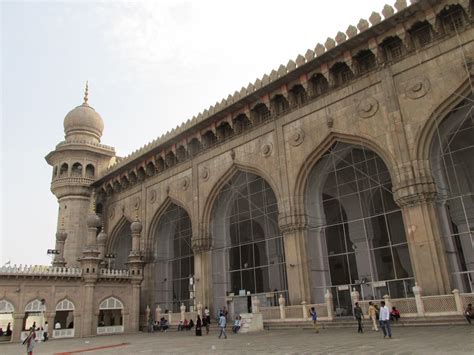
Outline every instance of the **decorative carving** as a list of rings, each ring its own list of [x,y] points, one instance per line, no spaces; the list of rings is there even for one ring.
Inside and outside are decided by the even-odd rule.
[[[234,150],[232,149],[231,148],[230,155],[232,160],[235,160],[236,154]]]
[[[307,219],[305,215],[299,214],[287,214],[283,213],[279,215],[279,227],[282,234],[290,233],[303,230],[307,228]]]
[[[347,38],[346,34],[342,33],[344,32],[339,31],[336,36],[335,39],[338,45],[344,42]]]
[[[327,116],[326,119],[326,123],[328,128],[332,128],[334,124],[334,120],[331,116]]]
[[[210,173],[209,169],[207,167],[203,167],[201,170],[201,172],[200,176],[202,180],[207,181],[209,179]]]
[[[372,12],[371,16],[369,18],[370,23],[373,25],[375,25],[381,22],[381,17],[379,13],[377,12]]]
[[[109,219],[113,219],[115,216],[115,206],[111,206],[110,208],[109,206]]]
[[[299,146],[304,140],[305,135],[304,131],[300,128],[296,128],[291,135],[290,139],[289,141],[292,146]]]
[[[207,251],[211,250],[212,246],[212,239],[208,236],[203,235],[203,236],[192,238],[192,249],[194,253],[206,252]]]
[[[262,145],[261,150],[263,156],[266,157],[270,156],[272,152],[272,148],[273,148],[271,143],[267,143],[267,144]]]
[[[156,200],[156,190],[151,190],[149,193],[149,202],[153,204]]]
[[[400,196],[396,199],[396,203],[401,207],[413,206],[420,205],[420,204],[433,202],[436,200],[437,192],[435,191],[432,191],[428,192],[421,192],[408,195]]]
[[[134,200],[133,207],[134,205],[134,209],[139,209],[141,201],[140,197],[136,197]]]
[[[394,6],[397,10],[398,12],[402,10],[407,7],[407,1],[405,0],[396,0],[395,4],[394,5]]]
[[[190,184],[190,180],[189,177],[184,177],[181,182],[181,186],[183,190],[187,190]]]
[[[349,38],[351,38],[357,35],[357,28],[355,26],[351,25],[347,28],[346,33]]]
[[[363,19],[360,19],[359,24],[358,22],[357,27],[360,33],[368,29],[369,28],[369,24],[367,20]]]
[[[170,185],[166,186],[166,194],[169,195],[170,191],[170,186],[168,186]]]
[[[405,91],[406,97],[415,100],[423,97],[429,92],[430,88],[430,83],[428,79],[426,78],[420,77],[416,77],[411,79],[406,83],[406,87]]]
[[[372,97],[369,97],[362,99],[357,106],[357,112],[360,117],[365,118],[369,118],[375,115],[375,114],[378,110],[378,105],[379,107],[378,101]]]
[[[333,39],[329,37],[328,37],[325,43],[325,46],[327,50],[329,50],[335,47],[336,43],[335,43],[334,39]]]
[[[387,4],[383,7],[382,13],[385,19],[393,15],[394,14],[394,10],[393,7]]]
[[[320,56],[325,53],[326,48],[320,43],[318,43],[315,48],[315,49],[314,53],[315,51],[316,56]]]

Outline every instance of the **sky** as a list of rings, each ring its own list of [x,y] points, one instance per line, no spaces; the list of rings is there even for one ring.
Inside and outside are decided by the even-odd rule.
[[[0,1],[0,83],[1,146],[0,159],[0,266],[9,261],[13,264],[48,264],[52,262],[46,254],[47,248],[54,248],[58,207],[57,199],[49,190],[53,170],[43,158],[64,138],[63,119],[70,110],[82,103],[85,83],[89,80],[89,103],[103,118],[105,127],[101,143],[115,147],[118,156],[125,156],[243,87],[307,51],[351,25],[357,25],[361,17],[367,19],[373,11],[381,12],[385,2],[378,0],[286,1],[242,0],[236,1],[218,0],[96,1]]]

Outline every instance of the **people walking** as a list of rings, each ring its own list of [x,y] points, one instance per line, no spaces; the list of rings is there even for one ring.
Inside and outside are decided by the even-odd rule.
[[[369,319],[373,320],[372,321],[372,330],[374,331],[378,331],[377,322],[378,321],[377,316],[377,310],[373,302],[369,302],[368,315]]]
[[[36,332],[34,327],[32,327],[31,326],[30,331],[26,339],[23,341],[23,345],[26,345],[27,351],[27,355],[33,355],[33,349],[36,344]]]
[[[202,336],[202,322],[199,314],[197,315],[196,328],[196,336]]]
[[[356,302],[355,305],[353,312],[354,316],[358,323],[358,333],[363,333],[363,328],[362,324],[363,314],[362,308],[360,306],[358,302]]]
[[[319,328],[317,324],[317,314],[315,308],[316,307],[311,307],[310,312],[311,319],[313,323],[313,327],[315,331],[315,333],[319,333]]]
[[[379,315],[380,326],[381,326],[384,335],[384,339],[388,335],[390,339],[392,337],[390,321],[390,312],[384,301],[382,301],[381,304]]]
[[[226,324],[226,318],[224,315],[224,313],[220,313],[219,322],[218,321],[219,330],[220,330],[218,338],[221,338],[222,334],[224,335],[225,339],[227,339],[227,335],[225,330]]]

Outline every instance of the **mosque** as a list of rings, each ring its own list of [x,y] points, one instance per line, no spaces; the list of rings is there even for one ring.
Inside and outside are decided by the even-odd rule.
[[[224,305],[236,313],[249,310],[249,296],[258,298],[262,307],[276,307],[281,296],[287,305],[324,304],[326,294],[331,294],[335,309],[351,311],[351,292],[357,291],[361,300],[378,300],[387,295],[394,299],[412,299],[415,283],[426,296],[447,295],[455,289],[466,295],[474,292],[474,127],[473,100],[474,54],[473,1],[463,0],[397,0],[394,6],[387,6],[336,35],[232,94],[126,157],[117,157],[114,148],[100,143],[105,121],[90,104],[87,86],[83,103],[70,111],[64,119],[64,139],[45,157],[52,170],[51,190],[59,203],[53,266],[38,267],[0,266],[0,328],[11,322],[14,341],[33,323],[61,324],[56,337],[82,337],[100,334],[139,331],[155,314],[180,312],[183,306],[191,313],[207,305],[212,313]]]

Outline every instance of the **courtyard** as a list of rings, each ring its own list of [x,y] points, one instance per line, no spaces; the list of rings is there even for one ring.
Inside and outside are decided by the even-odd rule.
[[[218,339],[215,329],[209,336],[196,337],[193,332],[140,333],[77,339],[51,340],[45,343],[39,343],[35,348],[34,354],[55,354],[59,355],[78,354],[195,354],[297,354],[332,353],[346,354],[350,353],[369,354],[472,354],[474,347],[474,326],[447,326],[395,328],[392,339],[384,339],[381,333],[368,330],[363,334],[358,334],[356,329],[322,329],[318,335],[309,330],[298,329],[266,331],[250,334],[231,334],[230,328],[227,339]],[[20,343],[0,344],[0,354],[5,355],[25,353],[25,348]]]

